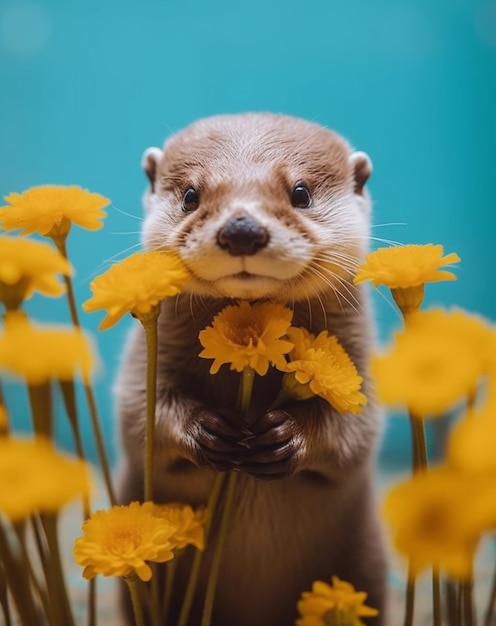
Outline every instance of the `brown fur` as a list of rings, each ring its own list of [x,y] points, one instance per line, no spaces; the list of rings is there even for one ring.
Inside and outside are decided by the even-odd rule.
[[[223,561],[212,626],[290,626],[295,621],[297,598],[317,579],[329,581],[333,574],[342,577],[369,594],[367,603],[384,610],[385,565],[372,488],[372,459],[382,421],[371,393],[367,364],[371,342],[371,326],[365,294],[350,281],[367,245],[370,202],[364,185],[370,171],[370,161],[362,153],[353,153],[345,141],[332,131],[302,120],[265,113],[214,117],[196,123],[167,141],[163,154],[156,148],[147,152],[143,164],[152,184],[144,199],[147,212],[143,233],[146,248],[178,251],[194,276],[188,290],[176,299],[164,301],[159,321],[158,396],[156,415],[155,496],[160,501],[182,500],[198,505],[206,502],[216,471],[234,468],[240,471],[233,517]],[[321,399],[295,402],[278,411],[266,412],[278,389],[281,374],[274,370],[256,380],[249,424],[241,424],[235,413],[238,374],[223,366],[215,377],[209,374],[210,362],[199,358],[198,332],[210,324],[214,315],[235,298],[264,299],[281,302],[294,310],[293,325],[305,327],[316,333],[325,328],[336,334],[362,374],[369,401],[361,415],[339,414]],[[126,463],[121,500],[142,499],[146,352],[142,329],[137,325],[130,336],[117,389]],[[253,254],[233,254],[218,245],[217,232],[232,216],[249,216],[267,232],[268,243]],[[310,208],[292,208],[289,198],[295,184],[302,181],[310,190],[314,199]],[[196,210],[186,214],[181,207],[183,195],[190,185],[199,192],[200,202]],[[207,574],[204,570],[189,626],[198,626],[201,599]],[[180,569],[178,586],[187,574]],[[384,624],[382,616],[369,624]]]

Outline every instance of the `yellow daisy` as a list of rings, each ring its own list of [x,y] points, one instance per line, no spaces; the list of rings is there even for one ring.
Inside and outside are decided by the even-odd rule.
[[[0,302],[4,302],[8,309],[15,309],[35,291],[51,296],[58,296],[64,291],[64,287],[59,281],[56,274],[70,275],[71,267],[68,261],[57,251],[45,243],[0,235]]]
[[[65,239],[72,224],[91,230],[96,230],[102,227],[102,220],[107,214],[101,209],[110,203],[108,199],[96,193],[92,193],[77,186],[66,186],[44,185],[31,188],[21,193],[12,193],[4,198],[8,204],[0,208],[0,225],[6,230],[22,229],[21,234],[39,233],[41,235]]]
[[[94,296],[83,304],[83,309],[88,312],[93,312],[100,309],[106,309],[108,315],[99,326],[100,330],[106,330],[116,323],[125,313],[131,313],[142,321],[164,298],[176,295],[180,292],[188,280],[189,274],[179,257],[175,254],[159,251],[137,252],[121,262],[115,264],[103,274],[94,279],[90,286]]]
[[[203,551],[205,544],[204,527],[206,520],[206,509],[203,507],[195,510],[189,505],[181,503],[167,503],[169,504],[156,505],[153,514],[165,520],[170,524],[176,528],[171,540],[179,550],[190,544]]]
[[[377,394],[380,400],[387,404],[397,406],[406,406],[419,416],[434,416],[443,414],[456,403],[474,393],[482,376],[488,369],[488,356],[484,344],[484,338],[491,331],[475,318],[461,311],[446,312],[438,309],[432,311],[418,312],[409,317],[405,330],[396,334],[393,346],[383,354],[372,359],[372,372],[376,380]]]
[[[89,580],[97,575],[126,577],[135,574],[143,581],[149,581],[153,575],[148,562],[164,562],[172,559],[174,545],[170,540],[176,528],[154,514],[154,504],[150,502],[141,503],[133,502],[126,506],[114,506],[109,510],[98,510],[82,524],[83,536],[75,540],[73,552],[77,564],[84,567],[83,576]]]
[[[95,366],[96,358],[91,343],[84,333],[72,327],[66,328],[34,325],[20,313],[14,313],[6,317],[4,329],[0,336],[0,369],[9,374],[24,378],[28,383],[37,384],[45,382],[51,379],[66,380],[71,380],[79,373],[87,383]]]
[[[359,269],[354,280],[355,284],[370,280],[376,287],[382,284],[392,288],[404,288],[417,286],[424,283],[445,280],[455,280],[456,276],[451,272],[438,269],[444,266],[459,262],[461,258],[453,252],[443,257],[443,246],[431,244],[419,245],[412,244],[403,246],[379,249],[366,255],[365,260]]]
[[[424,245],[416,245],[412,244],[399,247],[382,248],[366,255],[365,260],[359,269],[354,279],[355,284],[370,280],[376,286],[385,285],[391,289],[394,298],[398,306],[405,316],[419,309],[424,299],[424,283],[445,280],[455,280],[456,276],[451,272],[439,269],[447,265],[459,262],[460,258],[454,252],[443,256],[443,247],[439,245],[428,244]]]
[[[367,402],[366,396],[360,390],[363,379],[358,373],[354,364],[335,336],[329,336],[328,331],[323,331],[316,337],[309,333],[306,329],[291,327],[287,333],[290,340],[295,346],[289,355],[290,361],[285,367],[290,373],[283,376],[283,390],[301,399],[309,397],[314,394],[324,398],[337,410],[342,413],[346,412],[359,413]]]
[[[415,575],[419,574],[426,568],[437,565],[452,578],[462,579],[471,576],[474,555],[481,532],[494,525],[496,521],[496,504],[494,480],[473,480],[447,466],[440,466],[428,471],[417,472],[410,478],[394,486],[387,494],[384,504],[384,515],[392,533],[393,545],[401,554],[409,559]]]
[[[334,624],[346,624],[346,626],[366,626],[360,617],[373,617],[379,614],[377,609],[364,605],[367,596],[366,592],[358,592],[351,583],[341,580],[333,575],[331,585],[321,581],[314,581],[311,592],[303,592],[301,598],[298,602],[297,607],[301,617],[295,621],[297,626],[326,626],[330,623]]]
[[[87,464],[77,459],[69,457],[57,451],[49,441],[40,437],[34,440],[3,437],[0,440],[0,511],[14,522],[24,519],[36,512],[54,512],[60,509],[71,500],[79,496],[88,496],[90,489],[90,476]]]
[[[281,305],[269,302],[257,302],[253,304],[243,301],[236,305],[228,306],[215,316],[211,325],[199,333],[199,340],[204,349],[198,356],[214,360],[210,370],[211,375],[217,373],[222,365],[229,363],[231,369],[240,372],[246,367],[250,367],[263,377],[271,364],[282,370],[286,369],[285,355],[292,349],[293,344],[283,338],[290,325],[293,314],[291,310]]]

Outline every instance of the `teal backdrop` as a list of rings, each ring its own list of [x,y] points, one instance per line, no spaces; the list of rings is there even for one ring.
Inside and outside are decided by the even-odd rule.
[[[160,145],[166,137],[196,119],[213,114],[265,110],[300,116],[339,130],[357,148],[367,151],[375,164],[370,186],[374,201],[372,248],[383,239],[404,243],[439,243],[462,256],[457,282],[432,285],[427,288],[427,304],[458,305],[496,320],[495,258],[496,32],[496,2],[492,0],[283,0],[251,0],[247,2],[184,0],[167,1],[93,0],[2,0],[0,7],[0,191],[2,195],[40,184],[78,184],[112,199],[104,229],[96,233],[74,229],[69,240],[69,255],[77,271],[74,282],[79,303],[90,297],[89,280],[138,246],[141,216],[141,196],[147,182],[140,169],[141,154],[148,145]],[[114,459],[117,451],[111,387],[130,319],[102,334],[96,330],[101,314],[83,315],[84,326],[96,335],[102,362],[95,383],[104,432]],[[404,418],[395,415],[388,420],[381,457],[384,463],[402,462],[409,456],[408,431]],[[382,341],[401,323],[386,293],[373,295]],[[28,309],[39,320],[69,321],[65,302],[33,298]],[[22,386],[9,382],[6,396],[18,430],[29,428],[29,416]],[[58,426],[61,445],[70,445],[70,434],[63,422]],[[85,429],[86,446],[94,453],[89,427]]]

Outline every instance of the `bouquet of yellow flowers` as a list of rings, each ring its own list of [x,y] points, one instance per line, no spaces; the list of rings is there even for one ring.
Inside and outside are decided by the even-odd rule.
[[[187,549],[195,551],[178,626],[186,626],[205,545],[215,519],[220,522],[204,604],[202,626],[209,626],[238,473],[218,473],[207,507],[195,509],[185,503],[155,504],[153,489],[153,470],[157,361],[157,321],[162,300],[179,294],[189,280],[188,272],[177,255],[163,252],[139,252],[116,264],[92,282],[93,296],[81,307],[87,312],[106,310],[100,330],[108,329],[130,312],[144,327],[147,349],[146,391],[147,395],[144,501],[118,505],[92,386],[92,374],[98,359],[94,343],[81,327],[72,285],[66,242],[73,224],[92,230],[101,228],[107,199],[76,187],[43,186],[6,197],[7,206],[0,208],[0,226],[50,238],[55,245],[0,234],[0,302],[3,306],[3,327],[0,333],[0,372],[24,379],[32,413],[33,436],[21,438],[12,433],[9,411],[0,386],[0,604],[7,625],[13,623],[15,614],[25,626],[46,622],[52,626],[71,626],[76,621],[61,556],[57,526],[60,511],[68,501],[80,497],[83,509],[82,536],[75,539],[73,554],[88,582],[87,623],[97,625],[96,575],[119,577],[128,585],[136,626],[144,626],[147,614],[154,625],[166,623],[176,562]],[[382,249],[368,255],[354,280],[388,286],[404,317],[404,329],[396,334],[391,347],[372,361],[378,396],[384,403],[407,408],[412,428],[414,471],[412,477],[395,486],[387,495],[383,511],[396,549],[409,560],[404,626],[413,625],[415,577],[427,567],[433,568],[434,625],[442,624],[440,576],[447,576],[453,593],[447,608],[450,625],[475,625],[472,597],[474,556],[481,536],[496,529],[494,438],[496,434],[496,333],[490,323],[461,311],[421,310],[425,283],[456,278],[443,267],[460,261],[456,254],[443,255],[442,246],[426,245]],[[282,372],[282,384],[275,405],[319,395],[338,412],[360,413],[367,401],[357,369],[337,338],[324,331],[315,336],[305,328],[292,326],[292,310],[276,303],[240,301],[223,309],[199,335],[200,358],[212,360],[212,376],[224,365],[240,374],[238,405],[241,416],[248,421],[255,376],[265,376],[271,367]],[[365,604],[366,594],[333,575],[331,584],[316,580],[311,591],[301,591],[298,626],[358,626],[378,612]],[[83,448],[75,387],[82,384],[109,504],[107,509],[92,509],[92,474]],[[73,326],[43,326],[31,321],[23,310],[23,302],[35,291],[52,297],[66,293]],[[449,439],[445,463],[429,468],[423,421],[439,417],[455,407],[462,414]],[[74,440],[75,457],[62,454],[54,443],[53,387],[59,387]],[[158,592],[157,563],[166,563],[167,575],[163,593]],[[487,611],[486,624],[492,623],[496,584]]]

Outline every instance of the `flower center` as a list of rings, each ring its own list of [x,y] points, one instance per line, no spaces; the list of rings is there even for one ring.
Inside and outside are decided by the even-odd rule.
[[[263,332],[263,324],[258,320],[252,320],[247,324],[231,325],[227,327],[227,331],[226,333],[229,339],[234,343],[242,346],[251,347],[257,347],[258,343]]]
[[[109,548],[123,554],[121,553],[127,549],[132,551],[141,545],[143,538],[142,530],[140,526],[136,524],[127,524],[113,529],[108,536]]]

